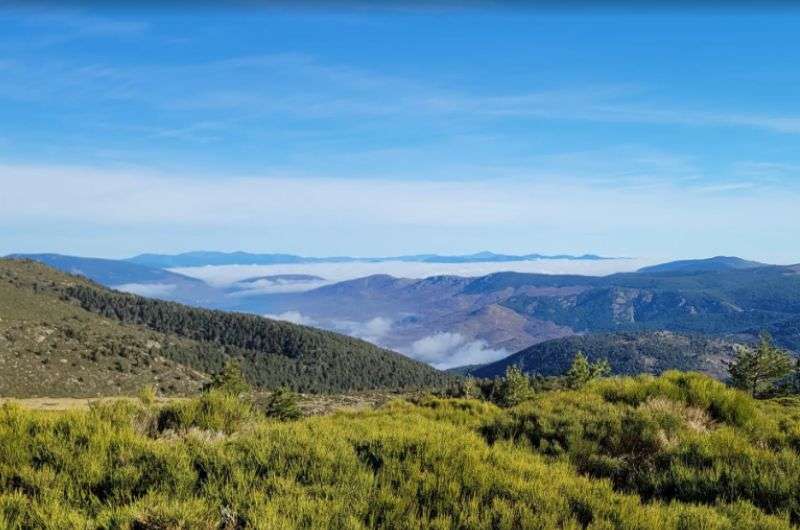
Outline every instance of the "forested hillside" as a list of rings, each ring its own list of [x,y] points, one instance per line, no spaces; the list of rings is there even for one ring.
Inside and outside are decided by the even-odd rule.
[[[581,352],[591,361],[607,360],[613,373],[619,374],[658,373],[673,369],[703,372],[720,379],[727,377],[727,365],[735,357],[737,341],[731,339],[715,338],[697,334],[682,334],[664,331],[652,332],[627,332],[590,334],[551,340],[537,344],[496,362],[466,370],[469,374],[479,377],[494,377],[503,375],[509,366],[516,366],[530,375],[558,376],[567,371],[576,353]]]
[[[0,260],[0,371],[0,395],[88,395],[132,393],[146,383],[156,383],[163,392],[180,393],[195,390],[209,375],[218,372],[229,359],[238,360],[248,381],[260,388],[287,386],[296,390],[328,392],[382,388],[397,389],[442,385],[450,380],[449,376],[390,351],[339,334],[248,315],[198,309],[109,290],[80,277],[68,275],[30,261]]]

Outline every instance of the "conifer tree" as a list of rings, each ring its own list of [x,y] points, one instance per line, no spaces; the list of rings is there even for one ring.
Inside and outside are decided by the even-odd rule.
[[[591,364],[588,359],[583,353],[579,351],[575,355],[571,366],[565,374],[568,388],[577,389],[582,387],[591,380],[609,375],[611,372],[610,365],[606,359],[601,360]]]
[[[776,347],[768,334],[762,334],[759,344],[755,348],[747,346],[740,347],[734,362],[730,365],[728,370],[731,377],[731,382],[735,387],[747,391],[750,395],[757,396],[762,394],[771,389],[774,382],[790,374],[792,367],[792,360],[788,353]]]
[[[302,415],[297,403],[297,396],[288,389],[281,387],[273,392],[268,399],[265,410],[266,416],[285,421],[299,419]]]
[[[241,367],[238,362],[230,360],[225,365],[222,371],[214,376],[213,380],[210,386],[212,389],[216,389],[230,395],[239,396],[250,392],[251,388],[245,379],[242,373]]]
[[[530,381],[526,375],[516,366],[509,366],[506,371],[506,374],[502,384],[502,391],[499,401],[501,405],[508,407],[515,406],[533,396],[533,391],[530,385]]]

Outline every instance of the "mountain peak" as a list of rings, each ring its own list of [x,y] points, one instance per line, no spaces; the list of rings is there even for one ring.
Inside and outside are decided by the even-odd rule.
[[[734,256],[714,256],[714,257],[703,259],[679,260],[642,268],[636,272],[643,273],[687,272],[708,272],[741,269],[749,269],[767,266],[767,264],[746,260],[742,258]]]

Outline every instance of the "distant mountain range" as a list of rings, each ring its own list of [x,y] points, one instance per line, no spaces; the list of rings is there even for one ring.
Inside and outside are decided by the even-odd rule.
[[[306,257],[288,254],[261,254],[242,252],[233,252],[229,253],[208,251],[194,251],[175,255],[157,254],[143,254],[127,259],[128,262],[152,267],[167,268],[190,267],[213,265],[259,265],[362,262],[376,263],[390,261],[434,263],[469,263],[492,262],[510,262],[544,260],[593,260],[616,259],[589,254],[576,256],[570,255],[547,255],[539,254],[513,255],[497,254],[485,251],[467,255],[457,255],[451,256],[432,254],[408,255],[388,257],[351,257],[347,256],[329,257]]]
[[[717,269],[626,273],[601,277],[515,273],[497,273],[475,278],[441,276],[415,280],[379,275],[339,283],[306,292],[250,299],[244,309],[254,311],[268,307],[271,312],[297,311],[319,322],[329,319],[365,320],[378,315],[393,321],[393,327],[381,340],[401,351],[414,351],[409,345],[438,333],[457,333],[466,341],[483,341],[488,349],[515,352],[546,340],[587,333],[629,332],[667,330],[679,333],[697,333],[710,335],[743,334],[755,336],[762,330],[771,331],[781,346],[800,351],[800,275],[798,267],[766,266],[751,268],[730,268],[723,265]]]
[[[127,290],[141,282],[139,293],[198,306],[272,315],[295,322],[330,329],[362,338],[440,366],[487,363],[546,341],[581,335],[667,331],[680,335],[702,335],[711,340],[748,340],[764,330],[771,332],[781,346],[800,352],[800,266],[775,266],[729,257],[672,262],[634,272],[601,277],[503,272],[478,277],[436,276],[419,279],[398,278],[381,274],[326,285],[322,278],[301,274],[279,274],[247,278],[221,289],[159,268],[125,261],[101,260],[44,254],[31,257],[67,272],[77,272],[106,285]],[[168,282],[180,285],[166,293],[148,293],[147,285],[163,286]],[[294,285],[322,286],[297,293]]]

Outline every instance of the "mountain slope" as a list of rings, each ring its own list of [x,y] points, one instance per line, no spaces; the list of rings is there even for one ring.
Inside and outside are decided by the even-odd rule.
[[[285,385],[301,391],[341,391],[380,388],[413,388],[437,385],[450,381],[449,376],[395,353],[346,336],[255,316],[199,309],[108,290],[81,277],[67,275],[31,261],[0,260],[0,375],[0,395],[87,395],[131,393],[146,383],[156,382],[166,392],[182,393],[194,390],[230,358],[239,360],[248,379],[256,386],[270,388]],[[23,369],[31,376],[20,377]]]
[[[28,259],[40,262],[50,267],[72,274],[84,276],[95,282],[108,286],[113,286],[138,283],[153,283],[172,284],[182,282],[198,285],[205,284],[200,280],[161,269],[118,260],[71,256],[56,254],[12,254],[7,258],[18,259]]]
[[[590,288],[569,296],[547,297],[525,294],[509,296],[502,304],[523,314],[571,327],[577,332],[588,331],[648,330],[665,329],[682,332],[717,333],[736,333],[765,328],[771,325],[800,315],[800,274],[790,268],[772,266],[750,269],[687,273],[625,273],[594,279]]]
[[[123,291],[196,305],[218,305],[223,296],[222,292],[211,287],[201,280],[162,269],[119,260],[51,254],[12,254],[7,258],[16,259],[28,259],[39,262],[66,273],[80,275],[100,284]]]
[[[776,323],[775,323],[766,328],[766,331],[771,334],[774,340],[785,347],[800,353],[800,316]],[[750,333],[756,333],[765,330],[754,330]]]
[[[279,314],[292,310],[321,323],[329,319],[345,319],[362,322],[378,316],[394,323],[381,342],[401,351],[412,351],[412,343],[442,332],[459,333],[465,341],[484,340],[488,349],[518,351],[546,339],[589,333],[669,330],[679,333],[759,335],[760,330],[772,330],[779,346],[796,350],[800,348],[800,329],[791,323],[800,318],[800,267],[765,266],[756,268],[692,272],[624,273],[602,277],[501,272],[475,278],[440,276],[417,280],[380,275],[342,282],[306,292],[278,296],[254,297],[243,302],[248,311]]]
[[[74,285],[92,285],[83,278],[64,274],[32,262],[0,260],[0,395],[16,397],[44,396],[53,397],[76,397],[131,394],[146,385],[156,385],[162,393],[181,394],[196,391],[208,379],[207,375],[171,359],[170,352],[175,349],[190,351],[200,346],[181,339],[101,318],[62,298],[59,291]]]
[[[726,378],[727,363],[735,357],[735,341],[692,334],[679,334],[671,332],[660,331],[652,332],[589,334],[546,341],[535,345],[499,361],[472,369],[467,372],[477,377],[493,377],[503,375],[508,366],[519,366],[525,373],[547,375],[561,375],[568,369],[576,353],[581,351],[592,361],[607,359],[614,374],[660,373],[670,369],[704,372],[717,378]]]
[[[738,257],[724,256],[711,257],[713,258],[689,260],[682,260],[665,263],[642,268],[637,271],[643,273],[678,272],[698,272],[719,271],[735,269],[747,269],[767,266],[766,264],[753,261],[749,261]]]

